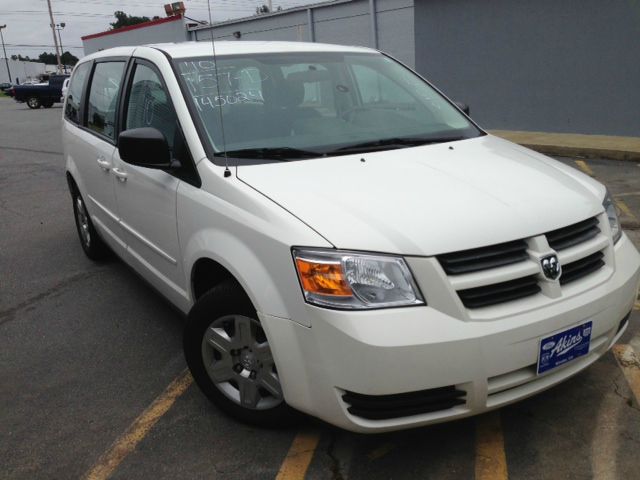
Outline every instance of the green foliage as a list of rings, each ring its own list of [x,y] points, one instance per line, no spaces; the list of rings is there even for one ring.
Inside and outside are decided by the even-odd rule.
[[[79,60],[78,57],[74,56],[74,55],[67,51],[65,51],[61,56],[61,60],[64,65],[68,65],[72,66],[76,64]]]
[[[115,11],[114,15],[116,19],[116,22],[110,23],[112,30],[147,22],[151,20],[149,17],[143,16],[137,16],[129,15],[122,11]],[[155,20],[160,17],[156,16],[152,18]]]
[[[26,61],[33,61],[40,62],[51,65],[57,65],[57,59],[55,53],[49,52],[44,52],[39,55],[38,59],[29,59]],[[79,59],[68,51],[65,51],[61,56],[61,62],[65,65],[75,65]]]
[[[37,62],[40,60],[36,59],[32,59],[27,55],[28,56],[23,56],[19,54],[15,55],[16,54],[12,55],[11,54],[11,59],[14,60],[24,61],[31,62]]]
[[[45,52],[41,53],[36,61],[38,61],[46,64],[53,65],[57,64],[57,59],[55,53],[48,52]]]

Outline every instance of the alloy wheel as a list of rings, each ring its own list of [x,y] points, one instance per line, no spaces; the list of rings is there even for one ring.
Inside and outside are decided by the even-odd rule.
[[[82,240],[86,247],[89,247],[91,243],[91,237],[89,227],[89,222],[88,215],[81,197],[79,195],[76,199],[76,216],[78,223],[79,230]]]
[[[204,364],[208,375],[218,390],[235,403],[245,408],[256,410],[270,409],[283,402],[282,391],[272,354],[262,327],[257,320],[241,315],[228,315],[215,320],[206,330],[202,340],[201,351]]]

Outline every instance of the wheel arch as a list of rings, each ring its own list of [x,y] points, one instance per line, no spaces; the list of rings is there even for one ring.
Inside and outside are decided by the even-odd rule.
[[[193,303],[204,293],[216,285],[226,280],[234,280],[244,291],[257,311],[284,317],[288,316],[286,306],[273,275],[260,257],[245,243],[240,239],[225,231],[213,229],[207,229],[201,231],[192,238],[185,248],[186,255],[185,268],[188,277],[191,299]]]
[[[190,286],[194,303],[207,292],[216,286],[228,280],[232,280],[239,284],[237,280],[230,271],[218,262],[208,257],[200,257],[194,264],[191,270]]]
[[[80,193],[79,192],[79,188],[75,179],[71,172],[67,170],[66,173],[66,178],[69,190],[72,195]]]

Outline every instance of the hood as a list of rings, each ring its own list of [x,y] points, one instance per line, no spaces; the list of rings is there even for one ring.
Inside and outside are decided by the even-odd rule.
[[[601,200],[605,188],[588,177],[555,161],[501,139],[489,135],[464,141],[354,155],[272,164],[238,167],[238,177],[309,225],[337,248],[414,255],[433,255],[490,245],[544,233],[591,217],[602,211]]]

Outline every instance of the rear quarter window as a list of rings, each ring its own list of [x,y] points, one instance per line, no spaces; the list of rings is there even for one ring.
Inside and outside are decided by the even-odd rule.
[[[76,67],[70,81],[65,109],[65,117],[70,121],[79,125],[80,121],[79,112],[82,99],[83,88],[91,66],[90,62],[79,65]]]

